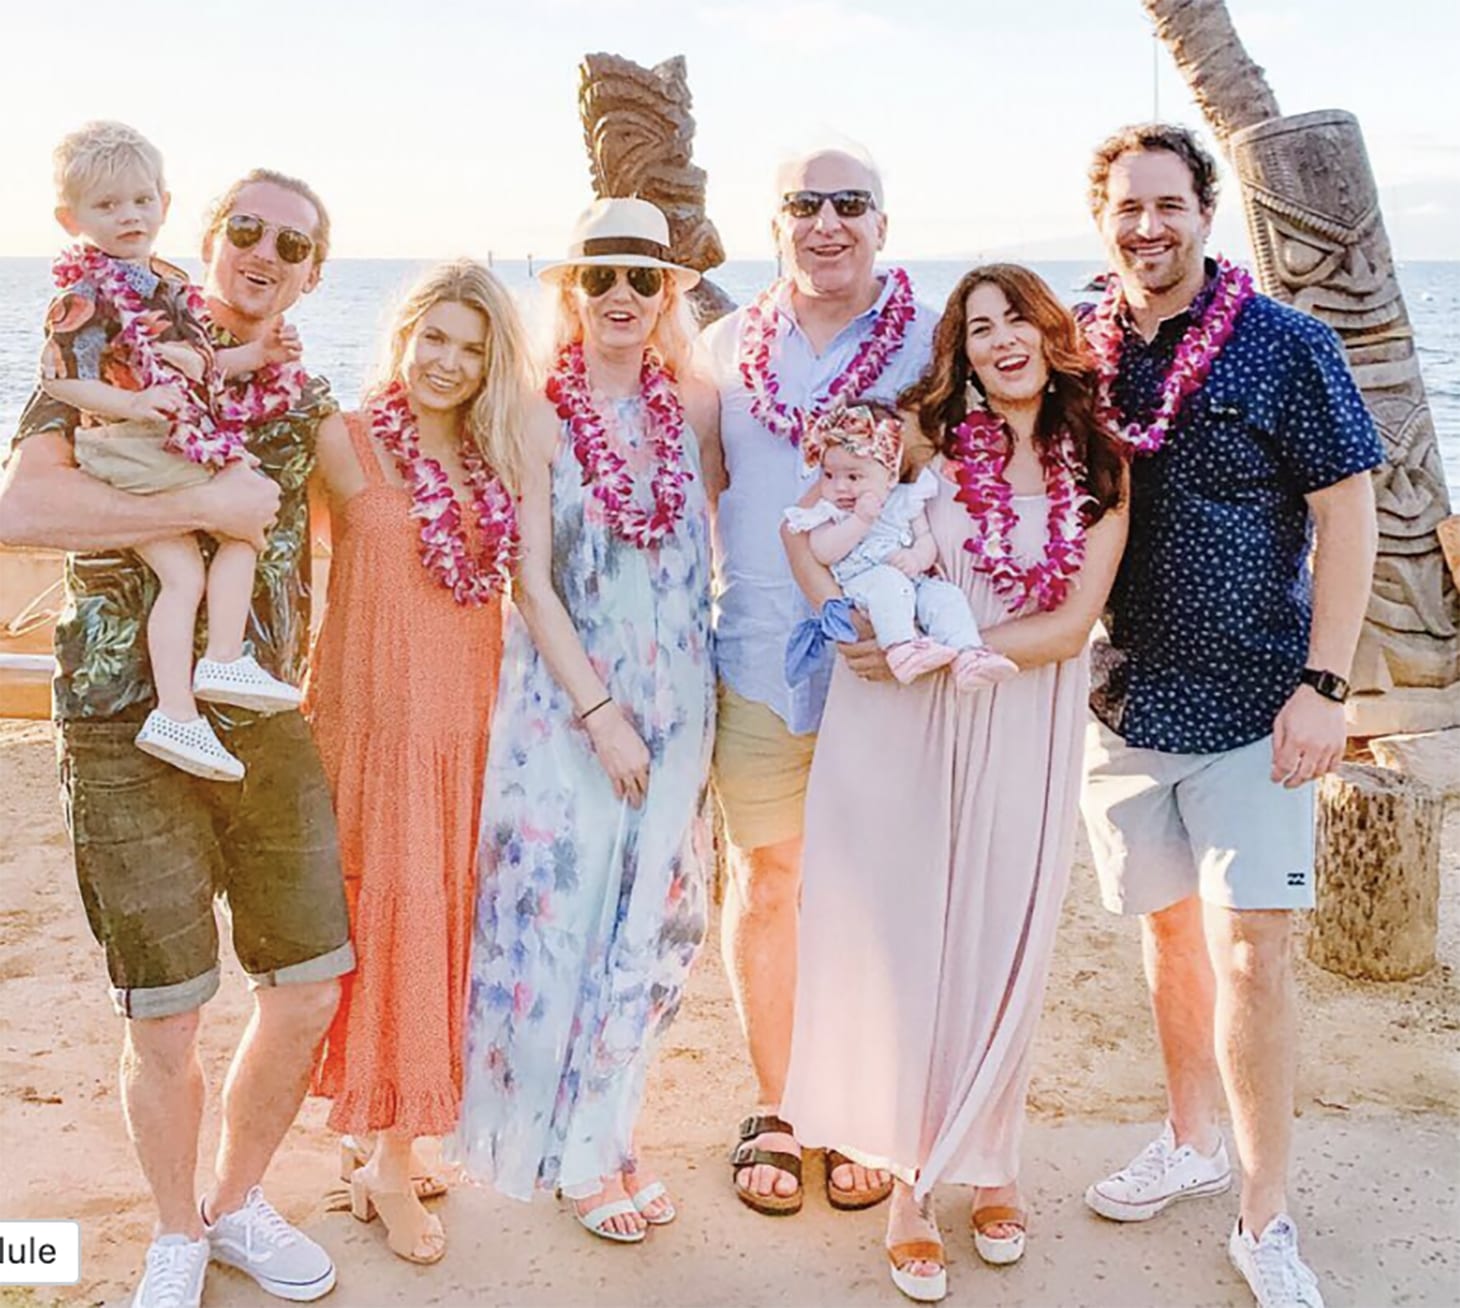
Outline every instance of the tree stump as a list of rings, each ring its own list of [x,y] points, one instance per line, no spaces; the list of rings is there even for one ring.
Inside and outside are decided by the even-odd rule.
[[[1393,981],[1421,976],[1434,965],[1438,917],[1440,846],[1444,799],[1429,787],[1380,766],[1346,763],[1319,781],[1316,874],[1317,900],[1306,942],[1308,958],[1326,969],[1353,979]]]

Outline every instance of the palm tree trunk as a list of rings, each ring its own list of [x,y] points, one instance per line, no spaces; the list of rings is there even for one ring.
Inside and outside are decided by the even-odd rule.
[[[1209,123],[1223,144],[1237,130],[1280,116],[1277,100],[1266,81],[1263,70],[1250,59],[1233,26],[1223,0],[1141,0],[1156,25],[1157,34],[1170,51]]]

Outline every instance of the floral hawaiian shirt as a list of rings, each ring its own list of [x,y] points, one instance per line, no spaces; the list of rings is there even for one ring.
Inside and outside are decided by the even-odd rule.
[[[65,572],[67,601],[54,629],[57,674],[52,688],[56,719],[143,718],[155,702],[146,639],[146,620],[158,588],[152,572],[130,549],[67,554]],[[307,481],[315,465],[317,425],[337,408],[324,378],[311,378],[294,408],[282,417],[248,428],[247,448],[259,461],[259,470],[279,483],[282,493],[278,516],[256,570],[253,598],[245,645],[273,675],[296,686],[303,680],[310,636],[311,562]],[[37,389],[22,415],[15,444],[41,432],[58,431],[72,438],[79,413]],[[252,719],[246,710],[209,706],[224,724]],[[215,349],[240,344],[225,334],[214,332]],[[201,654],[205,641],[205,617],[200,609],[197,648]]]

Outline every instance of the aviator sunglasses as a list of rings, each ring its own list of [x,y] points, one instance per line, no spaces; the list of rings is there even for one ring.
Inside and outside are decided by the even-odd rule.
[[[787,192],[782,196],[782,210],[796,219],[814,218],[819,213],[824,203],[830,200],[837,215],[843,218],[857,218],[862,216],[870,209],[876,209],[874,198],[869,191],[861,189],[843,189],[830,192],[803,190]]]
[[[232,245],[241,250],[250,248],[259,243],[266,231],[272,230],[275,234],[275,247],[281,260],[287,264],[296,265],[309,258],[314,248],[314,238],[294,228],[266,223],[255,215],[235,213],[228,218],[224,227],[225,234]]]
[[[623,268],[601,265],[588,265],[580,268],[577,277],[578,284],[588,297],[597,299],[609,292],[617,282],[620,271],[624,273],[626,279],[633,292],[644,298],[652,298],[662,290],[664,277],[662,269],[654,267],[631,266]]]

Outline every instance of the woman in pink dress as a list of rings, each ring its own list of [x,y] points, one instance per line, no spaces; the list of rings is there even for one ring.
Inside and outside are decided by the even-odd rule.
[[[1037,275],[1012,265],[989,265],[967,273],[948,299],[927,375],[902,398],[940,480],[928,513],[942,569],[966,594],[988,646],[1018,664],[1020,675],[973,695],[960,695],[945,672],[903,686],[890,679],[861,679],[838,659],[808,787],[795,1031],[784,1108],[806,1144],[834,1145],[858,1161],[897,1176],[886,1241],[895,1285],[911,1298],[934,1302],[946,1293],[945,1259],[931,1199],[937,1182],[973,1185],[975,1242],[986,1262],[1012,1262],[1023,1253],[1025,1217],[1018,1187],[1019,1149],[1032,1043],[1073,852],[1088,682],[1086,643],[1114,576],[1126,533],[1122,458],[1095,418],[1095,383],[1072,316]],[[813,602],[824,602],[837,588],[796,538],[787,538],[793,566]],[[877,1049],[880,1055],[849,1072],[846,1050]]]

